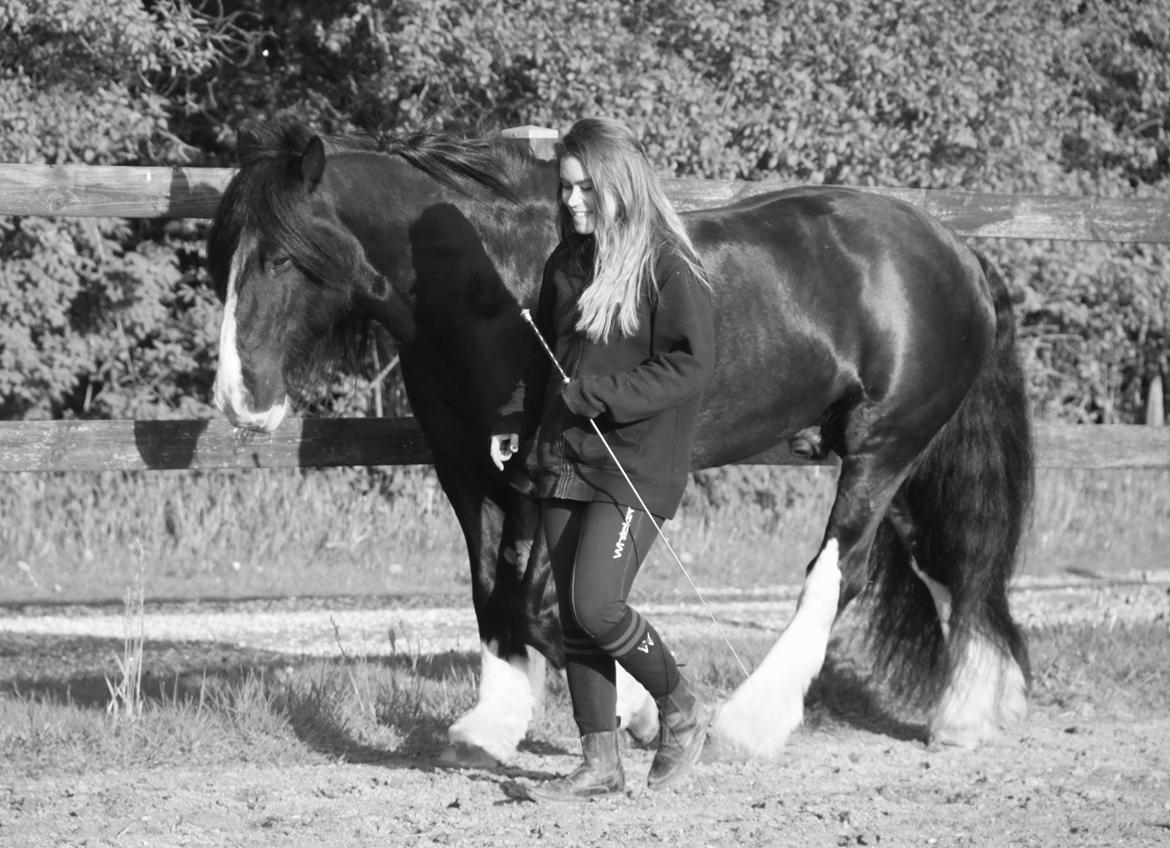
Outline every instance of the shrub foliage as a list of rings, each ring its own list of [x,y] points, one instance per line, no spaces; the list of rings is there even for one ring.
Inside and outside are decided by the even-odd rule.
[[[246,116],[296,114],[327,131],[355,128],[401,130],[428,124],[459,133],[528,122],[562,128],[584,114],[613,114],[637,127],[662,174],[1118,197],[1164,196],[1170,181],[1170,0],[1025,0],[1019,3],[954,4],[943,0],[449,0],[265,0],[258,2],[0,0],[0,160],[30,162],[230,162],[235,127]],[[0,226],[0,415],[160,414],[205,403],[213,364],[216,309],[209,296],[191,228],[5,218]],[[1081,421],[1129,421],[1141,417],[1147,383],[1157,374],[1170,375],[1170,293],[1166,249],[1158,246],[988,242],[1016,291],[1033,399],[1043,417]]]
[[[196,264],[197,249],[157,224],[110,219],[61,219],[0,217],[0,415],[5,417],[150,416],[172,410],[191,413],[201,405],[209,384],[217,310],[208,289],[184,269]],[[226,20],[212,21],[181,0],[0,0],[0,161],[29,163],[154,164],[184,161],[198,154],[170,129],[173,118],[198,105],[198,81],[215,70],[229,44],[243,41]]]

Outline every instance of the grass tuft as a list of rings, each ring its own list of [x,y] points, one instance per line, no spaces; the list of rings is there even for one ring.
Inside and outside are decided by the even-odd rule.
[[[105,680],[111,698],[106,711],[116,720],[134,721],[141,716],[143,705],[142,685],[143,669],[145,606],[144,565],[141,543],[136,539],[139,566],[134,584],[127,588],[124,598],[123,626],[124,630],[123,650],[121,656],[115,657],[119,672],[116,681],[106,675]]]

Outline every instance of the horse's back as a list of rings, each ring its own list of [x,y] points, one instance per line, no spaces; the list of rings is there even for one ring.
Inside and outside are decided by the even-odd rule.
[[[845,293],[845,285],[865,286],[884,291],[895,282],[889,274],[874,274],[879,270],[918,274],[933,269],[945,274],[980,273],[977,258],[950,230],[912,204],[864,190],[833,186],[813,186],[788,189],[747,197],[729,205],[690,212],[684,216],[695,244],[713,276],[737,297],[743,285],[758,285],[762,280],[724,273],[729,265],[757,262],[756,268],[773,278],[777,270],[789,272],[788,286],[796,297],[812,298],[827,293]],[[953,287],[954,283],[944,276],[926,274],[925,284]]]
[[[804,187],[763,194],[720,207],[688,213],[684,219],[711,278],[715,298],[719,359],[715,378],[708,391],[696,454],[696,465],[720,464],[763,450],[807,426],[819,424],[829,409],[859,398],[916,404],[931,402],[955,403],[977,372],[993,337],[994,319],[978,259],[952,232],[909,204],[869,192],[841,187]]]

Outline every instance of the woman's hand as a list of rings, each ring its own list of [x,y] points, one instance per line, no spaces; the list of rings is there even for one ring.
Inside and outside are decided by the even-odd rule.
[[[502,471],[505,463],[519,450],[519,436],[515,433],[491,435],[490,451],[491,459],[498,470]]]
[[[595,418],[605,412],[605,407],[593,401],[585,395],[582,380],[576,379],[564,383],[562,387],[562,397],[568,409],[575,414],[591,419]]]

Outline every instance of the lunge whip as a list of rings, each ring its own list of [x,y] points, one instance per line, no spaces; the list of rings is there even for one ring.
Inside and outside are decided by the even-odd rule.
[[[663,543],[713,623],[746,678],[750,680],[750,674],[730,641],[724,633],[720,624],[667,538],[655,516],[651,513],[638,490],[630,478],[594,419],[589,417],[589,423],[632,492]],[[560,375],[564,384],[570,383],[570,379],[542,334],[537,327],[528,308],[521,308],[521,315],[536,336],[552,364]]]

